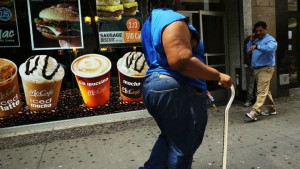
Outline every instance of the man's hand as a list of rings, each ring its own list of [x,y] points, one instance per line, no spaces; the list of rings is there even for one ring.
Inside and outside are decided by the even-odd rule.
[[[253,45],[251,46],[250,46],[248,50],[250,51],[254,51],[257,47],[257,45]]]
[[[250,40],[253,41],[256,39],[255,34],[253,34],[250,36]]]

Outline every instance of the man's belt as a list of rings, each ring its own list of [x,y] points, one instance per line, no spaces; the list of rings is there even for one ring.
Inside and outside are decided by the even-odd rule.
[[[263,66],[253,67],[254,69],[258,69],[266,67],[273,67],[275,66],[271,66],[265,65],[267,66]]]

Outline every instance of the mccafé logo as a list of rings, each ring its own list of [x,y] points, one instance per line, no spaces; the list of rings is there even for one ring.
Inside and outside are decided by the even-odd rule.
[[[12,94],[16,91],[16,86],[12,86],[14,87],[9,88],[4,92],[0,92],[0,100],[4,99]]]
[[[91,87],[92,86],[97,86],[102,84],[108,81],[108,77],[104,79],[97,82],[92,83],[86,82],[82,79],[80,79],[79,84]]]
[[[104,88],[99,88],[96,90],[88,90],[88,94],[87,92],[88,96],[94,96],[105,92],[106,88],[107,87],[102,87]]]
[[[125,87],[122,87],[122,93],[130,95],[140,95],[141,93],[142,92],[138,89],[134,90],[135,89],[129,89]]]
[[[49,91],[45,90],[40,91],[34,90],[30,90],[29,93],[30,96],[39,97],[48,96],[49,98],[49,96],[54,94],[54,91],[52,90]]]
[[[142,84],[139,82],[129,82],[125,80],[123,80],[123,83],[130,86],[139,86]]]

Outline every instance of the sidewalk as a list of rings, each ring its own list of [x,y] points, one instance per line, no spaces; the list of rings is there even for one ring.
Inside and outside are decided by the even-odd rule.
[[[51,125],[42,127],[42,130],[37,132],[32,128],[27,133],[12,129],[13,133],[8,134],[6,130],[0,130],[0,169],[136,169],[143,164],[150,154],[151,149],[159,133],[159,131],[152,119],[144,110],[139,112],[134,112],[135,116],[127,117],[127,115],[111,120],[106,119],[102,121],[96,117],[92,118],[88,121],[91,125],[80,124],[73,128],[66,128],[59,126],[55,129],[49,129]],[[300,88],[291,92],[291,97],[280,98],[276,100],[278,114],[270,116],[260,116],[258,121],[254,122],[249,122],[244,115],[251,108],[244,108],[240,102],[235,102],[230,109],[229,122],[228,154],[227,169],[300,169],[300,163]],[[224,107],[219,107],[220,113],[209,108],[209,119],[203,143],[199,150],[196,153],[194,157],[193,169],[222,169],[223,131]],[[94,121],[100,121],[97,125]]]

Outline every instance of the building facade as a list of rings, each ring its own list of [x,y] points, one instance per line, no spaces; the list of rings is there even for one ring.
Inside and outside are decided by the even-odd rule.
[[[100,12],[101,6],[97,5],[96,0],[47,0],[41,1],[7,0],[0,3],[1,16],[0,25],[0,58],[8,59],[14,62],[17,68],[31,56],[42,55],[52,56],[62,65],[65,71],[57,107],[52,110],[38,111],[31,111],[24,95],[24,90],[20,76],[18,76],[21,95],[22,108],[13,114],[5,114],[4,110],[0,114],[0,127],[4,127],[53,121],[74,118],[133,111],[145,109],[143,102],[127,102],[122,99],[122,88],[120,88],[119,73],[117,62],[128,52],[137,51],[142,52],[139,33],[141,27],[148,14],[146,0],[137,0],[138,7],[135,14],[131,16],[124,16],[114,21],[103,20],[102,13]],[[180,12],[185,15],[198,31],[205,47],[205,54],[208,65],[228,74],[232,77],[236,85],[236,99],[244,100],[246,84],[243,60],[243,53],[244,39],[251,34],[252,28],[254,23],[261,20],[267,22],[269,34],[275,37],[279,43],[276,55],[276,71],[271,83],[271,90],[274,97],[289,96],[289,89],[300,86],[299,79],[300,61],[299,57],[300,51],[300,5],[299,0],[182,0]],[[110,78],[110,92],[107,104],[96,107],[87,107],[83,100],[79,88],[84,82],[77,83],[76,77],[71,70],[71,65],[75,59],[86,54],[98,54],[108,57],[111,63]],[[79,13],[79,22],[72,30],[80,29],[80,36],[75,47],[64,45],[61,40],[45,38],[38,30],[42,30],[37,25],[47,28],[57,24],[53,22],[49,25],[45,25],[50,19],[39,20],[39,11],[48,7],[67,7]],[[215,82],[208,82],[208,87],[217,102],[226,102],[230,94],[228,90],[222,88]],[[0,92],[0,99],[4,99],[4,94]],[[66,24],[59,24],[59,28]],[[69,27],[72,23],[66,22]],[[0,103],[8,103],[0,100]],[[126,83],[130,84],[140,84],[138,83]],[[8,109],[13,106],[7,106]]]

